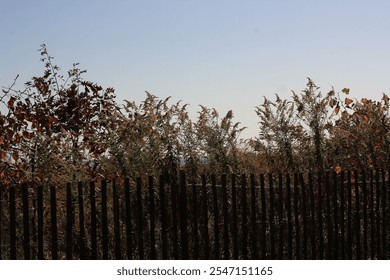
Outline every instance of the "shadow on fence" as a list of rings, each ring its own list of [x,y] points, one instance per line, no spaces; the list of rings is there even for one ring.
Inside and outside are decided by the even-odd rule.
[[[184,171],[173,183],[166,184],[164,177],[129,180],[129,178],[95,182],[68,184],[64,186],[31,186],[26,184],[0,189],[0,259],[7,259],[389,259],[389,215],[390,195],[389,174],[385,169],[358,172],[289,174],[243,175],[200,176],[199,183],[188,183]]]

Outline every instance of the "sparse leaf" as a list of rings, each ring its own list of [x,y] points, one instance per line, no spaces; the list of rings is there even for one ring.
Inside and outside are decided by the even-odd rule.
[[[351,104],[352,102],[353,104],[353,100],[349,98],[345,98],[345,103],[347,106]]]
[[[338,104],[337,106],[336,106],[334,111],[336,115],[339,113],[340,107]]]

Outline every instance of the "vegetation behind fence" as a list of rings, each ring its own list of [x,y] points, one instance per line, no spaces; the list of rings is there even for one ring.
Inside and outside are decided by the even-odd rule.
[[[89,182],[68,183],[63,186],[34,186],[26,184],[0,188],[0,258],[5,259],[389,259],[389,198],[389,174],[386,169],[357,172],[306,173],[286,174],[201,176],[197,183],[187,182],[185,173],[181,172],[178,178],[152,177],[129,179],[104,180]]]

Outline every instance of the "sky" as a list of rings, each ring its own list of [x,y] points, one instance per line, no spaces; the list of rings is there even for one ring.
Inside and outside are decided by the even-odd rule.
[[[84,77],[105,87],[114,87],[119,104],[125,99],[140,102],[145,98],[147,91],[161,98],[171,96],[174,103],[180,100],[190,104],[189,109],[195,117],[200,104],[217,109],[222,116],[229,110],[233,110],[237,122],[249,128],[241,135],[249,138],[258,134],[258,119],[255,113],[255,106],[260,105],[264,96],[273,100],[275,92],[283,98],[290,98],[292,90],[299,92],[304,89],[309,76],[318,86],[325,95],[333,86],[337,93],[345,87],[350,88],[352,97],[380,99],[383,93],[390,94],[390,1],[330,0],[326,1],[292,0],[144,0],[135,1],[113,0],[108,1],[92,0],[0,0],[0,86],[9,86],[18,73],[20,86],[34,76],[42,75],[43,69],[38,50],[41,44],[45,43],[56,64],[66,71],[75,63],[80,63],[80,68],[88,70]]]

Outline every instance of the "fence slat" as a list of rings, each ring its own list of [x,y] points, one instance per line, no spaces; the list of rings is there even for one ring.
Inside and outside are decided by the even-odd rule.
[[[356,234],[356,257],[357,259],[361,259],[361,245],[360,226],[360,197],[359,184],[359,180],[358,171],[356,170],[355,169],[354,174],[355,184],[354,182],[355,190],[355,220],[354,231]]]
[[[381,172],[381,177],[382,181],[381,194],[382,201],[381,202],[382,205],[381,212],[382,227],[381,232],[382,232],[381,241],[382,241],[381,246],[382,250],[381,251],[381,258],[379,259],[387,259],[387,226],[386,213],[387,209],[386,202],[387,202],[386,195],[386,180],[385,171],[382,167]]]
[[[380,221],[380,184],[381,186],[380,178],[380,170],[376,168],[375,173],[375,200],[375,223],[376,227],[375,232],[376,255],[376,258],[379,259],[381,258],[381,248],[382,250],[380,243],[381,230]]]
[[[326,208],[326,217],[327,237],[327,251],[326,258],[329,259],[333,259],[333,251],[334,247],[333,240],[333,227],[332,222],[331,207],[332,203],[331,196],[331,190],[330,183],[329,172],[325,172],[325,188]]]
[[[352,183],[351,172],[349,169],[347,172],[347,185],[348,205],[347,214],[348,218],[347,225],[348,232],[347,237],[348,235],[348,243],[347,241],[348,246],[347,251],[348,255],[347,259],[352,259],[352,254],[353,250],[352,245]]]
[[[69,182],[66,185],[66,259],[68,260],[72,260],[73,256],[73,210],[72,199],[73,201],[72,192],[72,186]]]
[[[333,178],[333,186],[332,190],[333,194],[333,224],[334,230],[333,234],[334,238],[333,255],[334,259],[339,259],[339,251],[340,253],[339,246],[339,223],[338,202],[338,191],[337,174],[334,170],[332,173],[333,175],[332,180]]]
[[[165,189],[165,182],[164,177],[165,176],[161,175],[159,181],[159,191],[160,199],[161,219],[161,225],[162,245],[162,257],[164,260],[168,259],[168,229],[167,212],[166,208]]]
[[[107,260],[109,258],[108,254],[109,254],[108,250],[109,246],[108,226],[107,207],[107,181],[103,179],[102,181],[101,179],[101,213],[102,235],[101,239],[102,245],[102,258],[103,260]]]
[[[137,203],[137,225],[138,245],[138,259],[144,260],[143,259],[145,258],[144,251],[144,219],[143,208],[142,187],[142,181],[140,177],[137,177],[136,180]]]
[[[91,225],[91,256],[90,256],[92,260],[96,260],[98,259],[97,248],[97,226],[96,201],[96,197],[95,182],[91,181],[89,185],[90,189],[90,196],[91,220],[90,219]]]
[[[278,259],[284,259],[284,238],[285,240],[284,231],[284,222],[283,201],[283,176],[280,172],[278,178],[278,224],[279,228],[278,239],[279,239],[278,244],[279,248],[278,253]]]
[[[245,174],[241,174],[241,188],[242,194],[241,192],[241,197],[242,215],[241,213],[242,218],[242,222],[241,226],[242,230],[242,251],[243,259],[248,259],[248,219],[247,208],[248,210],[247,201],[247,185],[246,178]]]
[[[0,260],[4,259],[3,258],[3,250],[2,252],[3,246],[3,238],[2,240],[3,234],[3,187],[4,187],[2,183],[0,181]]]
[[[370,226],[370,245],[371,243],[370,250],[370,258],[373,260],[375,257],[375,247],[374,249],[375,244],[374,239],[375,239],[374,230],[374,184],[374,174],[372,168],[369,173],[369,178],[370,176],[369,183],[369,190],[370,188],[369,195],[369,210],[368,208],[370,215],[369,216],[370,223],[369,228]]]
[[[51,221],[51,253],[53,261],[58,259],[58,243],[57,222],[57,206],[56,191],[56,187],[54,186],[50,186],[50,201]]]
[[[273,178],[272,174],[269,174],[268,178],[269,190],[269,219],[270,229],[269,233],[270,237],[270,259],[274,260],[275,258],[275,233],[274,214],[274,197],[275,197],[274,193],[273,182]]]
[[[222,204],[223,212],[223,229],[224,229],[223,234],[223,238],[224,258],[226,260],[230,259],[229,240],[229,225],[228,210],[227,189],[227,179],[226,174],[221,175],[222,189],[222,194],[223,206]]]
[[[292,260],[293,258],[293,231],[292,218],[291,197],[291,178],[289,174],[287,174],[286,177],[286,200],[287,220],[287,234],[288,238],[287,239],[287,243],[288,259]]]
[[[171,241],[173,250],[173,258],[175,259],[179,259],[179,255],[178,242],[179,240],[178,235],[179,237],[178,230],[178,218],[177,207],[178,201],[177,196],[178,190],[176,174],[169,181],[171,185],[171,204],[170,204],[172,220],[172,237]]]
[[[133,252],[132,231],[132,227],[131,210],[131,206],[130,185],[130,180],[129,178],[125,178],[125,183],[124,187],[125,191],[125,207],[126,235],[126,251],[127,259],[129,260],[133,259]]]
[[[29,213],[29,209],[28,190],[29,186],[25,183],[23,183],[22,186],[22,195],[23,221],[23,241],[24,259],[27,260],[31,259],[30,252],[30,227],[29,223],[30,223]]]
[[[310,172],[308,175],[308,188],[309,192],[310,208],[310,224],[311,222],[310,231],[310,235],[311,255],[311,259],[317,259],[317,249],[316,242],[317,244],[316,235],[316,225],[315,212],[316,206],[314,193],[313,184],[313,174]]]
[[[10,236],[10,259],[15,261],[17,257],[16,252],[16,214],[15,187],[10,185],[9,190],[9,212],[10,218],[9,222]]]
[[[261,200],[261,217],[262,221],[261,236],[261,248],[262,256],[261,254],[262,259],[267,259],[269,255],[268,256],[267,243],[267,205],[266,201],[267,201],[266,197],[265,184],[265,179],[264,174],[260,174],[260,180]]]
[[[3,246],[3,238],[2,240],[3,234],[3,189],[4,187],[1,181],[0,183],[0,260],[4,259],[3,258],[3,250],[2,252]]]
[[[317,175],[318,193],[318,223],[319,243],[319,259],[324,259],[324,238],[323,219],[323,200],[322,181],[323,183],[322,177],[322,173],[318,171]]]
[[[149,259],[154,260],[157,258],[156,252],[155,241],[155,213],[154,184],[154,180],[152,176],[148,176],[148,180],[149,200],[149,207],[150,227],[150,237],[149,241],[150,245],[150,255]]]
[[[77,187],[78,199],[79,229],[79,241],[78,239],[79,245],[79,256],[81,260],[87,259],[86,258],[86,245],[85,228],[85,224],[84,203],[83,186],[82,182],[78,182]]]
[[[380,239],[380,234],[379,221],[378,223],[379,217],[379,200],[380,202],[379,193],[379,183],[380,185],[379,178],[379,172],[376,168],[375,173],[375,195],[373,195],[373,202],[375,206],[374,205],[373,214],[374,214],[373,219],[373,226],[374,224],[373,231],[373,238],[374,242],[375,254],[374,258],[379,258],[380,254],[379,255],[380,247],[380,242],[379,237]]]
[[[367,259],[368,257],[368,229],[367,210],[367,189],[366,174],[364,169],[362,172],[362,183],[363,203],[363,250],[363,259]]]
[[[303,235],[303,259],[307,261],[308,255],[308,235],[307,216],[307,204],[306,202],[308,201],[306,195],[306,187],[304,182],[303,175],[302,173],[299,173],[299,183],[301,188],[302,198],[301,204],[302,206],[302,215]]]
[[[341,170],[340,177],[340,230],[341,234],[340,251],[340,259],[344,260],[346,259],[345,252],[345,229],[346,231],[345,224],[345,219],[344,221],[345,215],[345,181],[344,183],[345,177],[345,172]]]
[[[382,233],[383,231],[382,239],[383,253],[384,251],[383,258],[383,259],[388,260],[390,256],[389,255],[389,251],[388,245],[389,247],[388,238],[388,210],[387,201],[388,191],[387,189],[389,185],[390,181],[389,175],[389,170],[387,170],[387,182],[386,179],[385,170],[383,170],[383,181],[382,202]]]
[[[214,259],[220,259],[220,241],[219,220],[219,216],[218,199],[216,183],[216,179],[215,175],[212,175],[211,178],[212,199],[213,203],[213,222],[214,228],[213,226],[214,232]]]
[[[237,260],[239,258],[238,239],[238,231],[237,210],[237,201],[236,180],[236,174],[232,174],[231,177],[231,188],[232,208],[232,224],[231,231],[232,229],[233,249],[233,259]]]
[[[115,259],[119,260],[122,259],[121,241],[120,220],[119,200],[117,183],[115,179],[112,181],[113,201],[113,206],[114,226],[114,253]]]
[[[294,214],[295,234],[295,241],[296,259],[301,259],[301,236],[299,211],[299,201],[300,203],[299,194],[299,189],[298,174],[295,173],[294,176]]]
[[[185,173],[182,170],[180,173],[180,205],[180,221],[181,243],[182,254],[181,258],[184,259],[188,259],[188,234],[187,229],[188,231],[187,222],[188,218],[187,203],[187,189]]]
[[[203,211],[202,216],[203,216],[203,220],[202,229],[203,227],[202,233],[202,237],[204,244],[203,253],[204,251],[204,259],[210,259],[210,244],[208,228],[208,200],[207,187],[206,178],[205,174],[202,174],[201,181],[202,179],[202,189],[201,187],[202,193],[202,202],[203,208],[202,206]]]
[[[193,239],[194,237],[193,244],[193,255],[195,256],[192,258],[196,260],[200,258],[199,255],[199,245],[200,247],[199,238],[199,234],[198,229],[199,231],[198,222],[198,202],[197,187],[195,183],[192,183],[192,208],[191,213],[192,211],[192,217],[191,222],[192,220],[193,234]]]
[[[386,206],[387,204],[386,210],[387,208],[386,213],[385,220],[386,224],[387,224],[385,237],[386,241],[386,250],[387,254],[385,257],[388,261],[390,258],[390,229],[389,225],[390,221],[390,165],[387,169],[387,180],[386,193],[388,198],[387,201]]]
[[[251,202],[251,226],[252,224],[251,231],[251,253],[252,259],[256,259],[255,260],[259,258],[258,240],[257,225],[257,217],[256,213],[258,206],[257,208],[257,203],[255,185],[256,184],[255,179],[255,175],[251,173],[250,178],[250,182]]]

